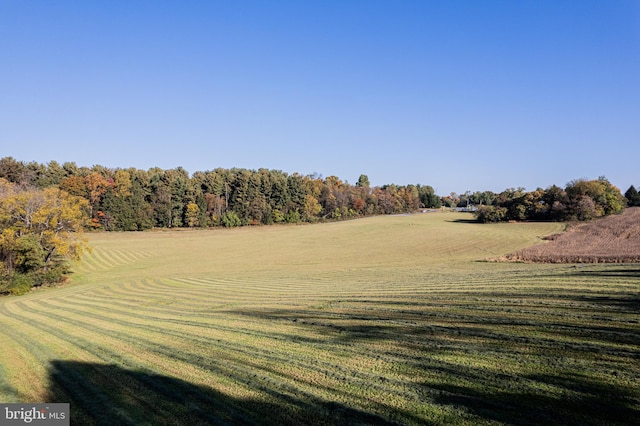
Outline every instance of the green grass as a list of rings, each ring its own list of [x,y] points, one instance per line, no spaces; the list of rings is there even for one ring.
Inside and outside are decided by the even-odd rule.
[[[381,217],[320,225],[263,227],[222,230],[92,234],[89,239],[94,249],[77,267],[71,285],[0,300],[0,401],[71,402],[73,420],[79,424],[615,424],[634,423],[640,414],[640,265],[548,265],[485,262],[540,241],[540,237],[561,231],[563,225],[550,223],[474,224],[463,213],[433,213],[407,216]]]

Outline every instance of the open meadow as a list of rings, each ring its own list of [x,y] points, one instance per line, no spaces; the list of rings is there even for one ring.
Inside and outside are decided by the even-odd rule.
[[[71,282],[63,286],[0,299],[0,402],[71,402],[72,424],[313,424],[631,424],[640,418],[640,264],[572,265],[486,262],[543,241],[544,236],[563,231],[563,223],[474,224],[466,213],[423,213],[311,225],[92,234],[88,237],[93,250],[75,267]]]

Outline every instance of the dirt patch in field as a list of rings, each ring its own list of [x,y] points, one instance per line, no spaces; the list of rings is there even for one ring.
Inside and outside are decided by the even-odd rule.
[[[621,214],[599,219],[589,222],[570,226],[566,232],[545,237],[546,242],[508,255],[506,260],[515,261],[555,263],[623,263],[640,262],[640,207],[628,208]]]

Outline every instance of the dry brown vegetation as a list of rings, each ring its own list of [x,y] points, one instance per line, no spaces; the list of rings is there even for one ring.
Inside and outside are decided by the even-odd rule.
[[[509,260],[533,262],[558,263],[617,263],[640,262],[640,207],[628,208],[621,214],[599,219],[586,223],[570,226],[566,232],[546,237],[547,242],[524,249],[507,256]]]

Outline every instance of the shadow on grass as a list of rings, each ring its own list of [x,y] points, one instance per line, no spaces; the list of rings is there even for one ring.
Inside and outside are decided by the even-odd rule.
[[[327,340],[347,344],[347,348],[371,342],[388,342],[383,347],[396,349],[380,355],[390,355],[398,368],[405,367],[411,378],[407,383],[418,383],[429,404],[450,407],[459,415],[469,414],[479,420],[509,424],[566,424],[585,425],[608,424],[630,424],[640,417],[640,396],[637,385],[616,376],[627,372],[618,372],[620,358],[637,359],[640,335],[632,328],[620,326],[615,323],[592,324],[571,318],[564,322],[558,320],[563,317],[545,315],[551,307],[526,306],[524,310],[539,308],[541,315],[527,313],[525,319],[510,300],[510,294],[504,307],[517,311],[504,317],[505,310],[496,310],[492,316],[472,309],[455,312],[434,310],[424,303],[424,311],[369,309],[353,312],[322,310],[277,310],[233,311],[237,315],[250,316],[265,321],[291,322],[325,335]],[[526,366],[522,374],[505,369],[473,367],[473,358],[497,360],[503,355],[507,366],[515,367],[514,359]],[[554,300],[562,308],[564,300],[575,302],[586,295],[572,294],[540,294],[540,300]],[[590,316],[608,313],[613,300],[608,300],[603,313],[585,306],[584,311]],[[387,301],[386,306],[395,306],[397,302]],[[464,418],[459,421],[464,424],[470,418]],[[425,377],[424,381],[414,381],[419,377]],[[468,360],[460,364],[458,358]]]
[[[431,388],[439,389],[442,393],[435,398],[438,403],[456,406],[465,406],[468,411],[482,418],[502,423],[524,425],[556,424],[569,425],[618,425],[637,424],[640,414],[637,404],[639,402],[618,386],[608,385],[584,376],[574,375],[569,376],[551,375],[537,375],[525,376],[524,380],[531,380],[556,389],[557,396],[552,396],[548,393],[525,391],[521,389],[513,390],[502,388],[495,388],[479,390],[475,387],[446,384],[427,384]]]
[[[566,263],[565,269],[560,269],[555,273],[538,275],[547,278],[569,277],[602,278],[640,278],[640,263],[615,263],[611,262],[593,263]]]
[[[474,218],[470,218],[468,219],[460,219],[446,220],[446,222],[454,223],[473,224],[481,224],[481,222]]]
[[[279,309],[265,310],[261,309],[247,310],[229,310],[228,313],[245,317],[257,318],[266,321],[276,321],[290,323],[319,331],[323,337],[316,339],[317,343],[329,339],[356,341],[361,340],[384,340],[397,337],[398,327],[379,324],[390,319],[384,315],[342,314],[336,314],[314,310],[299,310]],[[292,341],[310,341],[311,339],[295,335],[290,336]]]
[[[582,308],[594,315],[598,313],[605,314],[614,314],[618,312],[640,313],[640,294],[633,292],[621,292],[615,293],[589,292],[585,290],[573,291],[563,289],[552,296],[555,301],[578,304],[583,305]],[[550,293],[539,293],[537,295],[541,300],[548,299]],[[535,297],[536,294],[531,293],[527,297]]]
[[[568,270],[563,270],[557,273],[546,274],[538,275],[539,279],[556,279],[566,277],[573,279],[580,278],[596,279],[605,281],[611,278],[616,278],[624,280],[627,284],[640,283],[640,264],[633,264],[617,265],[613,264],[599,265],[587,265],[582,264],[575,265]],[[624,291],[616,290],[609,294],[595,291],[591,292],[587,290],[579,290],[571,291],[564,287],[561,291],[553,296],[559,300],[570,300],[581,303],[600,305],[604,308],[609,307],[631,312],[636,313],[640,313],[640,294],[636,291]],[[540,296],[545,297],[542,293]]]
[[[0,363],[0,401],[9,403],[10,402],[19,402],[19,394],[17,390],[10,383],[6,376],[6,372],[4,366]]]
[[[611,296],[607,295],[603,296],[590,295],[586,296],[576,296],[572,298],[574,300],[594,304],[599,304],[607,306],[612,306],[622,310],[629,311],[635,313],[640,313],[640,294],[626,294],[628,295]]]
[[[48,402],[69,402],[71,409],[71,425],[252,425],[311,425],[392,424],[384,418],[330,401],[309,401],[271,392],[272,402],[248,398],[233,397],[209,388],[195,385],[175,378],[146,372],[127,370],[115,365],[56,360],[52,362],[50,369],[50,382]]]

